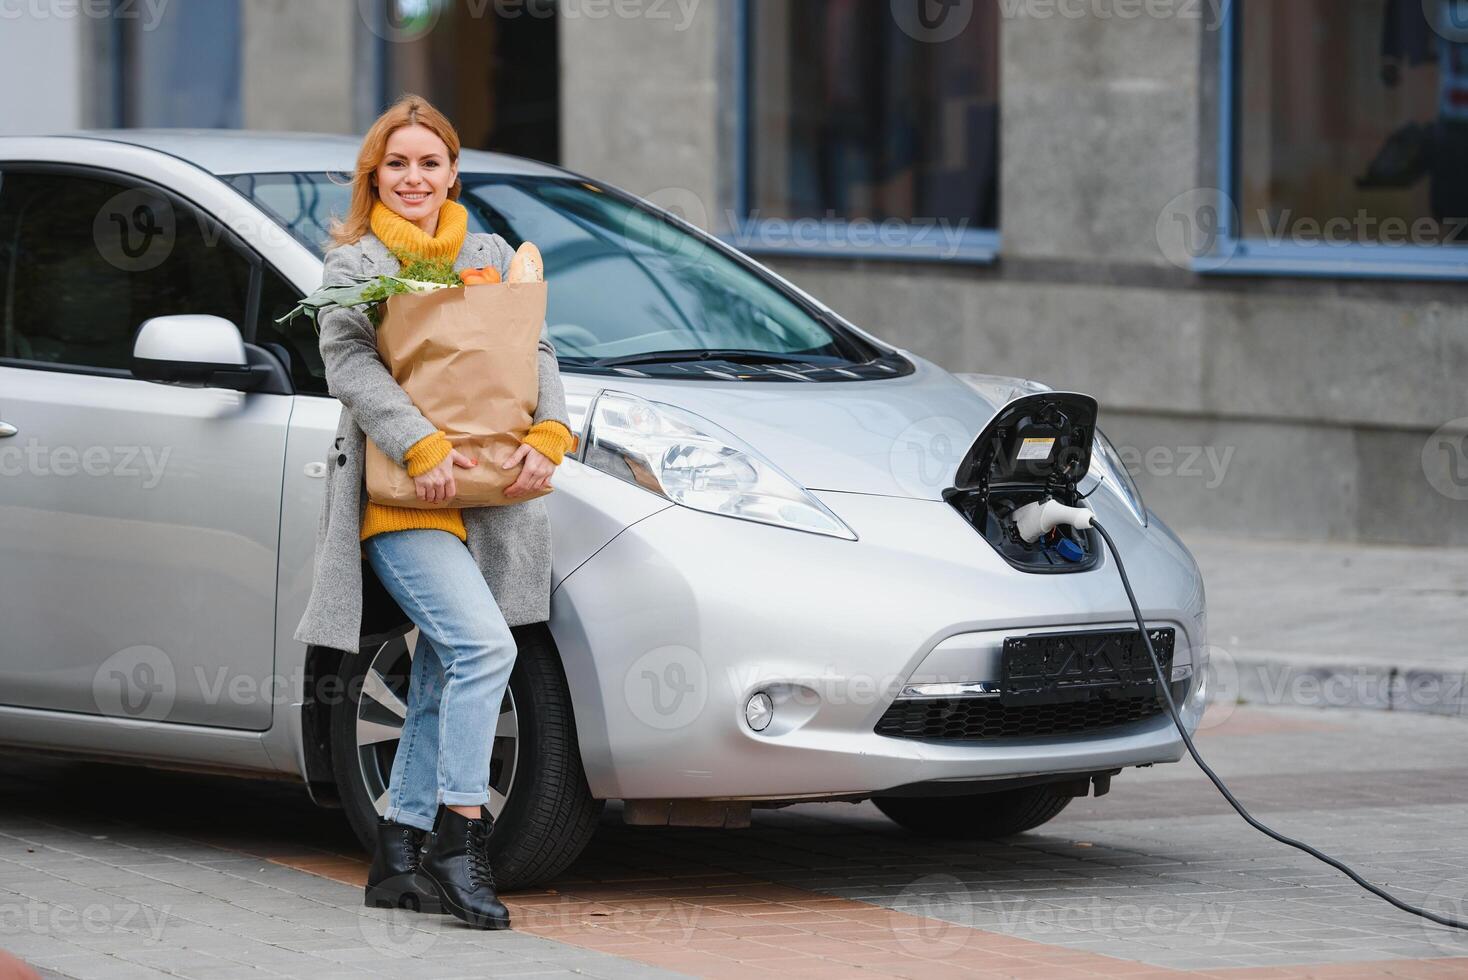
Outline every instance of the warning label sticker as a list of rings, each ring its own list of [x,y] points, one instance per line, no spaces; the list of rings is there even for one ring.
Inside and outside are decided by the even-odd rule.
[[[1048,460],[1056,440],[1052,438],[1024,438],[1020,447],[1016,459],[1020,461],[1033,460]]]

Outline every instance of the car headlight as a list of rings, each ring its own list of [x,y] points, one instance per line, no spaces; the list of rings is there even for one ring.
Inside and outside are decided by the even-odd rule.
[[[1140,491],[1114,446],[1098,427],[1095,432],[1090,465],[1087,476],[1095,478],[1098,482],[1093,488],[1102,482],[1109,483],[1143,526],[1147,526],[1147,513]]]
[[[820,501],[741,440],[710,421],[678,407],[613,390],[603,390],[592,408],[584,464],[638,485],[677,504],[704,512],[854,540],[856,534]]]

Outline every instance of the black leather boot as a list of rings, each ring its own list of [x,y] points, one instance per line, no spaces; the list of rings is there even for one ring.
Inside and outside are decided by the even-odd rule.
[[[390,908],[403,908],[426,913],[446,913],[433,889],[418,872],[421,845],[428,832],[415,827],[379,818],[377,829],[377,845],[373,861],[368,873],[364,904],[369,907]]]
[[[488,840],[494,821],[481,805],[479,818],[468,818],[440,803],[433,833],[429,835],[420,859],[419,873],[432,887],[445,910],[473,926],[485,929],[502,929],[510,926],[509,912],[496,895],[496,886],[489,863]]]

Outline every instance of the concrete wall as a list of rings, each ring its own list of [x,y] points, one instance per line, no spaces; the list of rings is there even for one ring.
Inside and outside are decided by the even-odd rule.
[[[244,124],[247,129],[355,133],[355,55],[362,28],[357,4],[328,0],[248,0],[241,8],[243,77],[241,81]]]
[[[1020,375],[1095,394],[1103,402],[1102,427],[1133,461],[1148,504],[1176,527],[1289,538],[1468,544],[1468,484],[1453,481],[1430,438],[1440,426],[1468,415],[1468,285],[1293,278],[1237,279],[1201,276],[1170,260],[1158,238],[1159,221],[1180,194],[1217,185],[1214,175],[1218,36],[1209,21],[1186,16],[1114,18],[1023,15],[1054,6],[1020,4],[1002,20],[1002,259],[994,266],[760,256],[766,262],[864,327],[953,370]],[[697,197],[714,228],[733,199],[734,99],[730,0],[703,0],[686,30],[646,19],[562,22],[566,163],[644,194]]]
[[[85,126],[87,72],[83,68],[88,25],[78,10],[63,16],[59,11],[46,9],[38,17],[30,8],[18,6],[0,13],[0,92],[7,93],[0,117],[0,135],[53,133]]]

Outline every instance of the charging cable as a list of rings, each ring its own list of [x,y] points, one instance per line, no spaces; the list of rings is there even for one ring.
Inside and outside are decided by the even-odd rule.
[[[1345,873],[1360,886],[1402,910],[1453,928],[1468,929],[1468,923],[1405,903],[1379,887],[1367,881],[1344,863],[1303,842],[1279,834],[1250,815],[1230,792],[1223,782],[1201,758],[1185,728],[1171,694],[1170,686],[1164,677],[1136,598],[1131,587],[1119,552],[1109,533],[1088,510],[1085,523],[1102,537],[1115,561],[1141,635],[1153,665],[1159,688],[1163,695],[1169,712],[1192,758],[1236,811],[1252,826],[1273,839],[1303,851]],[[1043,509],[1051,504],[1063,511],[1074,511],[1052,501],[1047,501],[1035,516],[1035,527],[1058,511],[1047,512]],[[1026,508],[1037,506],[1029,503]]]

